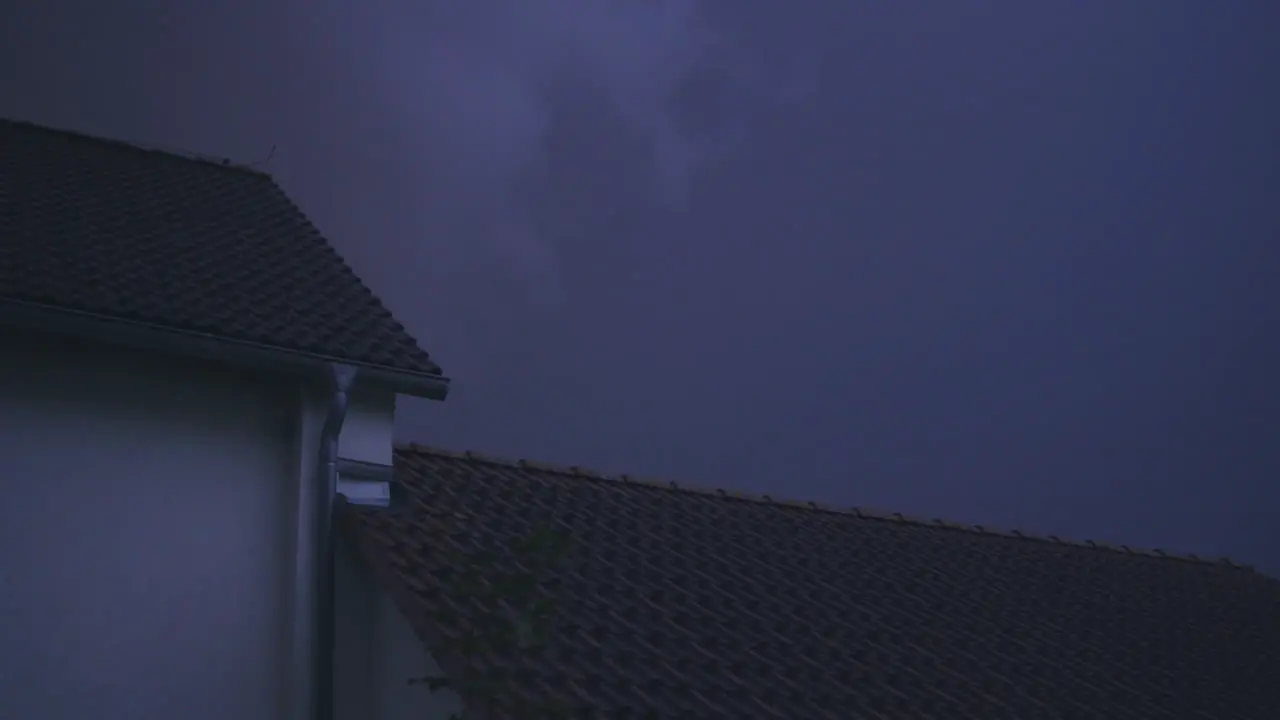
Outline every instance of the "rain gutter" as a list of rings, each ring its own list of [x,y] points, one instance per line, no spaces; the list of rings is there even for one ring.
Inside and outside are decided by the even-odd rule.
[[[338,441],[348,408],[349,394],[357,372],[355,366],[332,363],[333,393],[326,413],[321,436],[313,500],[310,504],[311,516],[305,519],[311,523],[309,558],[312,597],[304,604],[310,616],[300,627],[310,627],[312,634],[310,664],[306,687],[311,712],[305,715],[313,720],[332,720],[334,715],[335,587],[335,545],[333,533],[333,517],[338,478]]]

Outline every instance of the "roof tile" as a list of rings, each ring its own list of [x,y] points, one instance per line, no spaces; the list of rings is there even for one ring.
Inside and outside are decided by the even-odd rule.
[[[1273,720],[1280,712],[1280,582],[1238,566],[995,531],[863,510],[840,510],[656,483],[412,446],[396,451],[396,474],[412,498],[413,512],[387,514],[348,506],[341,523],[382,577],[427,645],[444,629],[428,611],[455,601],[440,575],[451,561],[429,531],[431,513],[466,512],[466,534],[449,542],[501,543],[549,521],[570,534],[576,545],[569,562],[548,586],[559,602],[556,630],[547,646],[533,653],[499,659],[517,672],[516,688],[530,699],[557,697],[573,703],[584,717],[739,718],[1108,718],[1112,720],[1165,717]]]
[[[8,120],[0,120],[0,301],[15,301],[92,314],[410,373],[437,375],[440,370],[269,176],[256,171]]]

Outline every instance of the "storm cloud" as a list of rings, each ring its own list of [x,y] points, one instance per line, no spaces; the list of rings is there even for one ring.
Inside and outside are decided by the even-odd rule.
[[[600,104],[613,129],[644,148],[643,162],[613,168],[611,172],[635,175],[663,208],[683,209],[698,172],[748,138],[752,114],[801,100],[812,86],[812,57],[799,52],[762,63],[740,37],[715,24],[696,0],[547,0],[537,3],[508,0],[481,0],[465,3],[382,2],[345,10],[338,5],[317,29],[328,33],[373,87],[373,100],[399,119],[384,141],[416,147],[429,164],[430,181],[421,191],[446,194],[444,203],[544,294],[561,291],[561,268],[554,242],[540,233],[531,214],[538,177],[548,172],[556,126],[575,123],[575,97]]]

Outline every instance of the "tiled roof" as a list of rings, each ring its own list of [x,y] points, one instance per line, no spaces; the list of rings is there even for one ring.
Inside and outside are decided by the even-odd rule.
[[[411,374],[439,375],[439,369],[268,175],[252,170],[13,121],[0,120],[0,301],[16,301],[150,325]]]
[[[389,513],[346,505],[339,516],[345,533],[354,540],[429,649],[449,630],[434,611],[457,604],[439,580],[449,561],[429,529],[426,510],[461,517],[474,542],[507,538],[549,521],[571,534],[575,550],[554,585],[559,615],[550,643],[534,653],[484,661],[516,668],[516,689],[528,698],[560,697],[580,708],[580,717],[611,718],[975,719],[1048,718],[1275,720],[1280,717],[1280,582],[1242,566],[953,525],[605,477],[570,468],[551,469],[411,446],[396,450],[396,477],[409,491],[413,510]],[[458,658],[436,655],[443,668],[456,670]]]

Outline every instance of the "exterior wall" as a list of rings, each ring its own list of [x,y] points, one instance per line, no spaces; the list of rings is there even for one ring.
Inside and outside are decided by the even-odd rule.
[[[444,690],[433,693],[423,684],[409,685],[407,680],[440,674],[439,668],[413,632],[388,595],[379,588],[353,550],[339,539],[336,559],[335,720],[442,720],[461,710],[461,703],[454,693]]]
[[[262,719],[287,717],[291,675],[290,630],[297,481],[305,451],[299,448],[298,384],[256,377],[217,367],[0,330],[0,446],[6,490],[0,521],[0,718]]]
[[[395,394],[389,391],[372,388],[362,384],[358,378],[352,391],[342,429],[339,436],[338,453],[340,458],[376,465],[391,467],[393,454],[393,435],[395,415]]]

